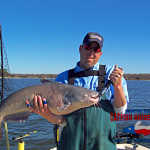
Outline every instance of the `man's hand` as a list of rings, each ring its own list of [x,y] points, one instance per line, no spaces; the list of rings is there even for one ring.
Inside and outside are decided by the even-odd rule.
[[[42,116],[42,117],[55,124],[61,124],[65,122],[65,118],[63,116],[54,114],[50,111],[47,105],[46,99],[45,98],[41,98],[41,96],[36,96],[35,94],[33,101],[34,106],[31,106],[29,102],[30,101],[26,101],[26,103],[28,107],[31,111],[36,113]]]
[[[116,64],[115,67],[113,71],[112,72],[109,77],[110,79],[111,81],[112,79],[113,85],[113,86],[117,86],[121,85],[122,79],[124,73],[122,68],[118,68]]]
[[[127,104],[126,100],[122,85],[122,83],[123,73],[124,75],[122,67],[121,69],[116,66],[118,65],[115,65],[115,67],[111,74],[110,74],[109,78],[112,80],[114,89],[114,94],[115,92],[114,99],[114,106],[117,108],[121,108],[119,107],[125,106],[126,102]]]
[[[51,114],[51,112],[47,106],[47,103],[45,98],[41,98],[40,96],[34,96],[34,100],[33,104],[34,102],[34,107],[30,106],[29,101],[26,101],[26,103],[28,106],[28,107],[31,111],[36,113],[40,115],[45,118],[49,117]]]

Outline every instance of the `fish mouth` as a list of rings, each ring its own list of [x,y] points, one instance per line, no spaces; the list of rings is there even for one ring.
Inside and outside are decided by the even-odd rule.
[[[89,98],[89,102],[97,103],[99,100],[100,99],[96,96],[97,97],[91,97]]]
[[[100,100],[99,99],[98,94],[100,94],[96,92],[95,94],[89,94],[91,95],[86,94],[85,93],[83,97],[87,99],[89,101],[87,102],[96,103]]]

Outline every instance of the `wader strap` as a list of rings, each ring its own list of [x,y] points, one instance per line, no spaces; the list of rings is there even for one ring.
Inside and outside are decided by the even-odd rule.
[[[105,77],[106,73],[105,69],[105,65],[100,65],[99,70],[98,84],[98,92],[100,92],[103,88],[105,85]]]
[[[105,69],[105,65],[100,65],[99,70],[99,71],[94,70],[90,70],[78,72],[76,73],[74,72],[74,68],[70,70],[68,70],[68,84],[74,85],[74,82],[75,78],[78,78],[90,76],[99,76],[98,79],[98,92],[100,92],[104,86],[105,85],[105,81],[104,83],[106,73]]]

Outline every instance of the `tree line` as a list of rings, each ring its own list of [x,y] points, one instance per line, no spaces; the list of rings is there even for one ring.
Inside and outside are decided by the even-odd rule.
[[[3,74],[4,72],[4,77],[15,78],[55,78],[59,75],[57,74],[12,74],[8,73],[6,69],[4,69]],[[127,80],[150,80],[150,74],[145,74],[141,73],[139,74],[124,74],[124,78]],[[2,73],[0,68],[0,77],[2,77]]]
[[[124,78],[127,80],[150,80],[150,74],[145,74],[141,73],[139,74],[124,74]]]
[[[11,74],[11,77],[14,78],[55,78],[59,75],[57,74]]]
[[[55,78],[59,75],[57,74],[11,74],[11,77],[14,78]],[[150,80],[150,74],[145,74],[139,73],[141,74],[124,74],[124,78],[127,80]]]

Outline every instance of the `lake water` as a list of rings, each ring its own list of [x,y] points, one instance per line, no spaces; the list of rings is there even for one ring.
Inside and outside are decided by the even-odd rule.
[[[28,150],[47,150],[54,147],[55,145],[53,135],[53,124],[49,122],[40,116],[35,114],[31,114],[27,121],[24,123],[18,123],[12,124],[14,123],[8,123],[9,140],[10,148],[12,150],[17,150],[17,147],[18,141],[13,141],[12,139],[13,137],[17,137],[21,135],[24,135],[29,132],[33,132],[33,131],[37,130],[37,133],[32,134],[26,138],[25,139],[25,149]],[[150,81],[127,81],[129,94],[130,102],[128,105],[128,109],[150,109]],[[40,84],[40,79],[13,79],[14,85],[16,89],[17,90],[27,86],[38,84]],[[138,121],[133,120],[131,121],[118,121],[117,124],[117,129],[119,133],[121,133],[123,129],[123,127],[127,127],[131,125],[133,125]],[[0,150],[6,150],[5,138],[5,136],[1,142],[0,140]],[[146,120],[142,121],[142,125],[150,125],[150,121],[144,121]],[[150,148],[150,143],[141,143],[141,145],[143,145],[149,148]],[[149,134],[146,138],[150,138]]]

